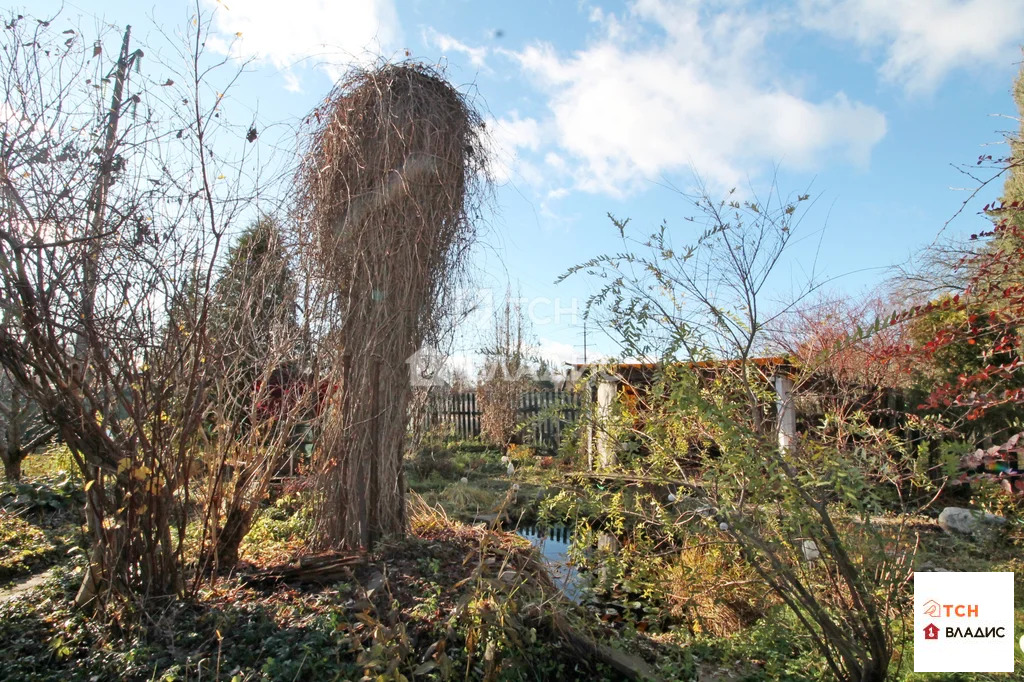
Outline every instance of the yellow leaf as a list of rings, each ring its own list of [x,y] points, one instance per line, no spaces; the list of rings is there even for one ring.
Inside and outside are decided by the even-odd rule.
[[[88,492],[95,482],[95,480],[90,480],[85,483],[84,488],[84,492]]]
[[[126,457],[122,459],[118,462],[118,472],[119,474],[124,472],[131,468],[131,459]]]

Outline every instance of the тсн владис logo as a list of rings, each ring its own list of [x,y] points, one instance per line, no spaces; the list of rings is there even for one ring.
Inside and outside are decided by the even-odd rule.
[[[979,604],[943,604],[931,599],[924,603],[923,614],[934,619],[945,617],[968,618],[980,618]],[[1007,637],[1006,626],[975,627],[947,626],[945,630],[945,637],[970,637],[974,638],[989,637]],[[925,628],[925,639],[938,639],[938,634],[942,630],[934,623],[929,623]]]
[[[1014,672],[1013,589],[1013,574],[1008,572],[966,573],[937,572],[914,574],[915,627],[914,672]]]

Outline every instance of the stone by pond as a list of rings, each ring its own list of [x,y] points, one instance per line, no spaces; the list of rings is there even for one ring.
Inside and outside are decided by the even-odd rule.
[[[985,512],[956,507],[948,507],[943,509],[938,518],[938,524],[947,532],[970,536],[977,536],[990,532],[999,527],[1006,524],[1006,518]]]

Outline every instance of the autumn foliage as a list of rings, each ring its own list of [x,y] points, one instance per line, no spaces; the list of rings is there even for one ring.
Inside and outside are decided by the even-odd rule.
[[[968,276],[968,285],[963,291],[912,312],[919,317],[931,315],[934,322],[929,330],[931,334],[915,351],[920,362],[927,363],[942,360],[956,371],[932,387],[923,408],[951,410],[971,422],[1024,402],[1024,383],[1021,371],[1024,361],[1021,350],[1021,333],[1024,322],[1024,235],[1014,218],[1024,209],[1018,201],[1010,204],[985,208],[1000,217],[992,231],[971,236],[981,247],[968,252],[958,265]],[[959,363],[948,364],[955,357],[963,358]]]

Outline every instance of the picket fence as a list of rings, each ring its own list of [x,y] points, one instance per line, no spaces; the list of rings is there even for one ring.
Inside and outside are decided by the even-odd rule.
[[[576,421],[580,412],[580,396],[573,392],[549,390],[523,392],[520,402],[518,421],[527,425],[525,436],[527,442],[543,450],[556,450],[565,429]],[[482,411],[479,406],[475,392],[441,393],[430,396],[421,417],[421,425],[426,429],[449,428],[459,437],[466,438],[480,436]]]

